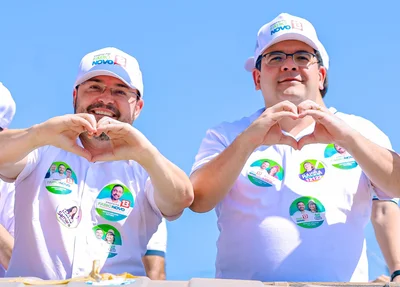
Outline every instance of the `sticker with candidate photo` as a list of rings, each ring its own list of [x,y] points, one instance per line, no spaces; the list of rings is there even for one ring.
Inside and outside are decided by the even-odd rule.
[[[102,217],[107,220],[112,221],[119,221],[124,219],[129,215],[132,210],[134,206],[134,199],[129,189],[125,186],[116,182],[115,184],[110,184],[104,187],[99,194],[95,202],[96,212]]]
[[[322,179],[325,173],[325,167],[323,163],[317,160],[309,159],[304,161],[300,164],[300,172],[299,176],[303,181],[308,182],[314,182],[318,181]]]
[[[334,167],[347,170],[348,169],[352,169],[358,166],[358,164],[350,154],[342,147],[336,144],[328,144],[325,149],[324,154],[325,158],[329,160],[333,167]]]
[[[73,191],[77,190],[77,179],[76,175],[72,169],[67,163],[63,162],[53,162],[46,173],[45,177],[45,181],[46,189],[50,192],[56,194],[69,194]]]
[[[297,199],[290,205],[289,212],[292,219],[298,226],[305,228],[314,228],[318,227],[322,225],[325,219],[325,208],[319,200],[315,198],[306,196]]]
[[[260,159],[251,164],[247,171],[247,175],[250,181],[254,184],[258,186],[265,187],[269,187],[283,180],[284,175],[284,171],[282,167],[276,162],[272,160],[268,159]]]
[[[61,204],[57,207],[56,211],[56,215],[57,219],[60,223],[66,227],[71,228],[76,228],[79,224],[81,220],[82,214],[80,207],[78,204],[72,201],[73,202],[69,202]]]
[[[108,253],[108,258],[115,257],[119,252],[122,245],[122,240],[120,232],[114,227],[110,225],[106,224],[101,224],[93,227],[92,229],[97,240],[96,247],[100,248],[102,252]]]

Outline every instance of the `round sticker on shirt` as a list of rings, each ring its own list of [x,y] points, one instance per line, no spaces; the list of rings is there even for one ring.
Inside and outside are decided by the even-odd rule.
[[[49,168],[45,176],[45,181],[46,189],[50,192],[56,194],[69,194],[77,188],[77,179],[76,175],[69,165],[64,162],[53,162]]]
[[[297,225],[306,228],[314,228],[318,227],[324,223],[325,217],[325,208],[320,201],[315,198],[306,196],[305,197],[301,197],[297,199],[290,205],[289,212],[292,219]]]
[[[127,187],[121,184],[109,184],[102,189],[97,198],[95,204],[96,208],[96,212],[102,217],[107,220],[112,221],[119,221],[125,219],[129,215],[132,210],[134,206],[134,200],[132,194]]]
[[[350,154],[342,147],[336,144],[328,144],[325,149],[324,154],[325,158],[329,159],[331,164],[335,167],[341,169],[350,169],[354,168],[358,166],[358,164]]]
[[[308,182],[315,182],[321,180],[325,173],[325,167],[322,163],[317,160],[308,159],[310,160],[303,161],[300,165],[300,172],[299,176],[303,181]]]
[[[110,225],[106,224],[99,224],[101,225],[94,226],[92,229],[98,241],[100,247],[104,252],[108,253],[108,258],[111,258],[117,255],[122,245],[122,239],[119,231],[114,227]]]
[[[79,224],[81,220],[82,213],[80,207],[74,202],[67,202],[69,203],[59,205],[56,210],[56,215],[59,222],[66,227],[71,228],[76,228]]]
[[[284,171],[282,167],[276,162],[272,160],[268,159],[260,159],[251,164],[247,171],[247,175],[250,181],[254,184],[258,186],[264,187],[268,187],[273,185],[277,182],[282,181],[284,175]]]

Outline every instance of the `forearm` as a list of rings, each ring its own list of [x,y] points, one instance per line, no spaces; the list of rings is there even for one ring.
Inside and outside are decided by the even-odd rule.
[[[10,260],[14,244],[14,239],[4,227],[0,223],[0,264],[6,269],[8,269],[8,265]]]
[[[40,146],[38,139],[37,131],[37,127],[35,126],[29,129],[13,130],[7,130],[0,133],[0,144],[1,148],[0,157],[0,174],[8,178],[14,178],[17,173],[13,167],[14,164],[24,159],[29,153],[35,149]]]
[[[232,187],[239,175],[248,158],[254,150],[255,146],[250,145],[246,139],[244,134],[241,134],[220,154],[202,167],[197,170],[190,176],[193,186],[195,197],[191,209],[196,212],[207,212],[216,206],[226,195]]]
[[[373,182],[376,187],[383,191],[388,195],[394,197],[400,197],[400,156],[395,153],[377,145],[360,134],[355,132],[347,141],[343,146],[353,157],[360,166],[369,179]]]
[[[146,255],[142,258],[145,268],[147,277],[148,277],[152,280],[164,280],[166,279],[165,266],[165,261],[164,257],[152,255]]]
[[[372,223],[374,227],[376,238],[378,242],[381,249],[383,255],[388,266],[390,274],[394,271],[400,269],[400,245],[397,238],[400,238],[400,212],[399,208],[395,203],[388,201],[379,201],[377,200],[373,202],[372,217]]]
[[[154,148],[151,148],[145,160],[141,164],[149,174],[155,191],[154,194],[156,204],[164,216],[174,216],[181,213],[186,207],[189,207],[193,200],[193,189],[189,179],[185,173],[175,165],[165,158],[159,151]]]

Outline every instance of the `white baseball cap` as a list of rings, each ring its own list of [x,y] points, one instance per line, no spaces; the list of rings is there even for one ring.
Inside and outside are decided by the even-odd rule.
[[[73,88],[85,81],[93,77],[100,76],[111,76],[119,79],[133,89],[137,89],[139,92],[141,97],[143,97],[143,87],[142,74],[137,60],[128,54],[116,48],[108,47],[87,54],[82,59],[79,68],[77,77]]]
[[[245,69],[248,71],[252,71],[255,67],[258,57],[269,47],[279,42],[287,40],[296,40],[304,42],[319,52],[323,61],[323,65],[327,70],[329,67],[329,57],[323,45],[319,40],[315,29],[310,22],[302,18],[291,15],[287,13],[280,13],[275,19],[261,27],[258,33],[254,56],[249,58],[245,63]]]
[[[10,92],[0,81],[0,128],[4,129],[8,128],[8,127],[12,120],[15,114],[16,110],[16,106],[15,102],[12,97]]]

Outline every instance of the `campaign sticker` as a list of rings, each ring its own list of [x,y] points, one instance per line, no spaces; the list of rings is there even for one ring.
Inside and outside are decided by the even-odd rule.
[[[124,219],[129,215],[132,210],[134,206],[134,199],[131,192],[125,185],[119,184],[110,184],[104,187],[99,194],[95,202],[96,212],[102,217],[107,220],[112,221],[119,221]]]
[[[350,154],[342,147],[336,144],[328,144],[325,149],[324,154],[325,158],[329,160],[333,167],[346,170],[348,169],[352,169],[358,166],[358,164]]]
[[[106,224],[101,224],[93,227],[92,229],[98,242],[97,242],[100,247],[102,251],[108,253],[108,258],[110,258],[114,257],[119,253],[120,249],[122,246],[122,240],[120,232],[114,227],[110,225]]]
[[[251,164],[247,171],[247,175],[250,181],[254,184],[258,186],[264,187],[268,187],[273,185],[283,180],[284,175],[284,171],[282,167],[276,162],[272,160],[268,159],[260,159]]]
[[[298,226],[305,228],[314,228],[318,227],[322,225],[325,219],[325,208],[319,200],[315,198],[306,196],[297,199],[290,205],[289,212],[292,219]]]
[[[300,165],[300,173],[299,175],[300,179],[306,182],[315,182],[321,180],[325,174],[325,167],[323,163],[317,160],[310,159],[303,161]]]
[[[77,189],[77,178],[75,173],[72,169],[67,163],[63,162],[53,162],[46,173],[45,178],[45,185],[47,190],[52,193],[57,194],[70,194],[72,191]]]
[[[60,223],[66,227],[71,228],[76,228],[79,224],[81,220],[82,214],[80,207],[74,202],[67,202],[69,203],[64,203],[59,205],[56,210],[56,213],[57,219]]]

